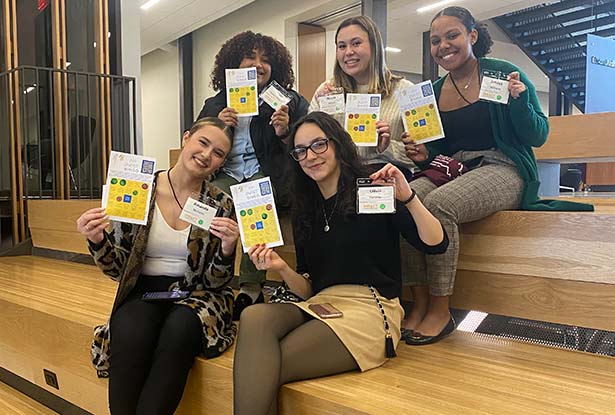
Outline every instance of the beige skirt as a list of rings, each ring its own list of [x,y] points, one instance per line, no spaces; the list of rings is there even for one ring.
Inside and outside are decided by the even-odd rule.
[[[339,285],[326,288],[304,302],[292,303],[313,317],[318,319],[329,326],[349,351],[357,363],[361,371],[365,371],[380,366],[386,362],[385,351],[385,333],[383,317],[370,289],[366,286],[356,285]],[[405,313],[398,298],[388,299],[378,294],[379,299],[383,307],[387,317],[394,345],[396,349],[400,338],[400,325]],[[309,304],[329,303],[343,312],[343,317],[323,319],[309,309]]]

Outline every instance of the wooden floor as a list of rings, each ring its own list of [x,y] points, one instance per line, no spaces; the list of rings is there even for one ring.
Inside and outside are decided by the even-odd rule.
[[[58,413],[44,406],[25,395],[5,384],[0,381],[0,415],[56,415]]]

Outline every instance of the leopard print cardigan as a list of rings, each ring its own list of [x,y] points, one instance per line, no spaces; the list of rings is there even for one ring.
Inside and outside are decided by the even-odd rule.
[[[238,328],[232,321],[232,309],[234,298],[232,290],[228,285],[234,274],[234,257],[227,258],[221,257],[221,241],[205,230],[192,225],[187,242],[188,251],[187,258],[188,268],[183,279],[170,286],[168,290],[179,289],[188,290],[193,292],[189,298],[176,302],[190,307],[196,314],[202,323],[202,334],[203,354],[207,359],[221,355],[233,342]],[[98,267],[108,276],[119,283],[118,289],[111,314],[121,306],[135,286],[142,269],[149,232],[155,209],[150,209],[147,225],[143,226],[120,222],[111,222],[111,230],[99,244],[89,243],[89,249]],[[109,340],[110,336],[108,323],[94,328],[94,339],[91,346],[92,361],[100,377],[108,377]],[[218,202],[223,210],[223,216],[235,219],[232,199],[223,191],[207,182],[203,182],[202,193]],[[155,180],[152,190],[151,207],[155,204],[156,186]]]

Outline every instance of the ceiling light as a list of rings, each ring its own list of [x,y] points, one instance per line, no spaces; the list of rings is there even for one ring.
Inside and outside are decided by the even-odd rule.
[[[432,4],[427,6],[421,7],[416,10],[419,13],[421,13],[440,8],[445,5],[450,3],[454,1],[452,0],[444,0]]]
[[[150,0],[148,1],[139,7],[143,10],[147,10],[153,6],[160,1],[158,0]]]
[[[386,52],[396,53],[400,53],[402,50],[398,48],[394,47],[390,47],[388,46],[385,48]]]

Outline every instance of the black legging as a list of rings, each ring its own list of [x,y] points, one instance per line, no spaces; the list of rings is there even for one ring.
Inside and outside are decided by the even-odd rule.
[[[242,313],[234,360],[234,415],[261,415],[277,413],[277,396],[280,386],[289,382],[325,376],[358,369],[356,361],[332,330],[324,323],[308,315],[296,306],[289,304],[256,304],[245,309]]]
[[[200,321],[196,315],[189,307],[168,302],[146,302],[141,300],[142,293],[146,291],[164,291],[174,279],[169,277],[159,277],[141,276],[137,285],[126,302],[112,315],[110,326],[109,406],[112,415],[134,414],[161,415],[172,415],[181,399],[188,374],[195,358],[201,351],[201,341],[202,330]]]

